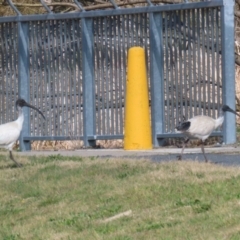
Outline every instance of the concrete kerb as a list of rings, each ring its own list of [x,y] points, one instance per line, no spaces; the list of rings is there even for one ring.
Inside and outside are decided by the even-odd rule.
[[[54,155],[71,156],[90,157],[95,156],[95,157],[99,156],[104,157],[104,156],[111,157],[136,157],[143,156],[147,157],[148,156],[159,155],[180,154],[181,152],[181,148],[157,148],[159,149],[147,150],[134,150],[112,149],[86,149],[74,150],[70,150],[50,151],[52,150],[44,151],[32,151],[20,152],[16,153],[22,156],[45,156]],[[205,150],[206,153],[225,154],[239,154],[240,152],[240,147],[225,146],[223,147],[206,147]],[[201,154],[201,149],[199,148],[187,148],[184,150],[184,154]]]

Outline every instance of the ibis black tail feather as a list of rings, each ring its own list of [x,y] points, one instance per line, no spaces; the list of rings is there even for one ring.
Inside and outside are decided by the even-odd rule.
[[[187,121],[189,122],[184,122],[182,123],[178,126],[175,128],[179,131],[186,131],[190,128],[191,122]]]

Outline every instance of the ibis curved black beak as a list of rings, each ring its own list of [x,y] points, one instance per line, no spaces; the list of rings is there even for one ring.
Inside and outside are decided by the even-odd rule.
[[[25,101],[24,106],[25,106],[33,109],[37,111],[44,119],[45,121],[46,119],[42,112],[37,108],[33,106],[26,102]]]
[[[225,113],[227,111],[232,113],[240,117],[240,114],[239,114],[228,106],[226,105],[224,105],[222,109]]]
[[[231,109],[228,110],[228,111],[235,114],[236,115],[240,117],[240,115],[235,111]]]

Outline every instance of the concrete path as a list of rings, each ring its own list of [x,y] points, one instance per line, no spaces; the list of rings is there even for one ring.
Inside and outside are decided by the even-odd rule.
[[[136,150],[126,151],[122,149],[84,149],[72,151],[38,151],[20,152],[17,154],[25,156],[30,156],[34,155],[39,156],[55,155],[59,154],[65,156],[98,157],[113,157],[136,158],[148,158],[154,161],[160,162],[165,161],[171,161],[176,160],[181,151],[181,148],[157,148],[159,149],[147,150]],[[240,147],[225,146],[223,147],[205,147],[205,151],[208,158],[211,162],[219,164],[228,165],[240,166]],[[184,152],[183,160],[205,161],[203,156],[200,148],[186,148]]]

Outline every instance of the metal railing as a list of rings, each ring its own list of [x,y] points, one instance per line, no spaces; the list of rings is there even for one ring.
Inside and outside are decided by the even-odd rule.
[[[233,49],[234,44],[233,7],[233,1],[217,0],[204,2],[161,5],[154,5],[149,1],[147,7],[123,8],[114,5],[115,9],[91,11],[83,11],[61,14],[50,13],[46,14],[25,16],[17,11],[18,16],[0,17],[0,28],[1,32],[0,47],[1,54],[0,65],[0,79],[1,83],[0,94],[0,122],[3,123],[17,118],[14,109],[15,100],[20,96],[41,109],[47,118],[45,123],[35,113],[25,108],[25,121],[20,140],[22,150],[30,150],[30,140],[69,140],[78,139],[84,141],[85,146],[94,145],[97,139],[116,139],[123,138],[124,128],[124,112],[127,53],[128,49],[133,46],[145,47],[146,53],[149,83],[153,144],[158,146],[164,138],[180,136],[175,134],[174,129],[178,122],[198,114],[206,114],[215,118],[221,103],[229,104],[232,108],[235,104],[234,54]],[[223,135],[226,143],[231,143],[235,141],[235,118],[227,115],[223,130],[213,133],[217,135]]]

